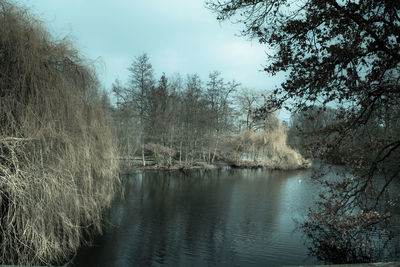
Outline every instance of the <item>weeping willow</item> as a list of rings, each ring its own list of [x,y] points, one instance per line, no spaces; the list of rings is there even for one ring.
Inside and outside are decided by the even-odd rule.
[[[0,0],[0,228],[0,264],[31,265],[61,263],[70,257],[84,241],[82,237],[101,229],[102,221],[102,213],[109,205],[118,187],[116,151],[110,130],[107,116],[100,107],[96,74],[88,61],[84,60],[68,40],[56,40],[49,33],[26,9],[5,0]]]

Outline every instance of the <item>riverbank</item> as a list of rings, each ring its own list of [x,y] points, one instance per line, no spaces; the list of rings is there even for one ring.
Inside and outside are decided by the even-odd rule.
[[[133,169],[138,170],[159,170],[168,171],[181,170],[183,171],[197,169],[206,169],[204,170],[220,169],[226,167],[236,168],[251,169],[255,169],[262,168],[260,169],[281,170],[298,170],[311,168],[312,162],[308,160],[304,161],[301,165],[291,166],[283,164],[276,163],[270,163],[250,161],[244,161],[246,160],[238,161],[220,160],[212,163],[208,163],[204,161],[195,161],[188,163],[181,163],[177,162],[166,166],[164,165],[158,165],[154,159],[149,157],[145,159],[146,164],[144,167],[142,158],[138,157],[134,157],[132,158],[120,158],[120,168],[121,172],[129,171]]]
[[[279,162],[274,162],[268,163],[264,162],[244,161],[231,162],[228,166],[235,168],[252,168],[250,169],[257,168],[264,168],[274,170],[296,170],[307,169],[311,167],[312,166],[312,162],[308,160],[304,160],[301,164],[295,165],[283,164]]]
[[[127,159],[128,158],[119,159],[120,163],[120,171],[122,172],[134,169],[137,170],[162,170],[166,171],[181,170],[205,169],[211,170],[212,169],[217,169],[229,166],[229,164],[225,162],[221,161],[215,162],[212,164],[202,161],[196,161],[188,163],[181,163],[177,162],[169,165],[158,165],[153,158],[146,158],[145,162],[147,163],[143,167],[143,162],[141,158],[137,157],[133,157],[135,158]]]

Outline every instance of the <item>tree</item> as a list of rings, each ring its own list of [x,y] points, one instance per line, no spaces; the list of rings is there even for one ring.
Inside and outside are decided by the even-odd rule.
[[[205,135],[205,131],[209,129],[209,125],[207,119],[212,113],[208,111],[202,90],[203,89],[202,82],[197,74],[187,76],[184,90],[181,96],[181,110],[180,118],[181,124],[179,152],[180,150],[180,161],[182,160],[182,156],[185,155],[185,164],[192,162],[196,155],[199,142],[203,141],[202,139]]]
[[[214,129],[218,132],[222,130],[227,130],[229,122],[229,96],[236,90],[240,83],[233,81],[225,83],[223,78],[221,76],[221,72],[217,71],[214,71],[209,74],[209,78],[206,84],[206,94],[208,102],[210,109],[213,114],[212,122]]]
[[[361,108],[352,107],[354,112],[361,116],[356,117],[360,122],[368,118],[369,112],[379,105],[398,104],[397,97],[399,93],[397,77],[398,77],[400,56],[399,49],[400,34],[399,15],[400,3],[393,1],[363,1],[357,4],[358,1],[313,1],[309,0],[287,7],[290,1],[265,0],[247,1],[232,0],[208,2],[209,7],[218,12],[218,19],[227,19],[241,12],[239,20],[245,22],[246,28],[243,33],[259,39],[260,43],[264,43],[277,52],[268,59],[270,63],[264,70],[274,74],[281,71],[289,72],[288,79],[275,91],[275,95],[280,97],[271,98],[270,107],[281,107],[284,102],[289,99],[293,100],[296,108],[303,108],[311,103],[320,101],[324,104],[334,101],[341,103],[358,104]]]
[[[257,93],[253,90],[246,88],[242,88],[235,97],[238,108],[239,114],[245,118],[240,120],[239,130],[240,132],[242,124],[245,124],[245,128],[248,130],[252,130],[254,125],[254,112],[261,104],[260,99],[261,101],[261,94]]]
[[[219,134],[230,131],[231,125],[233,124],[230,119],[232,111],[229,104],[230,100],[229,98],[232,93],[236,91],[236,90],[239,85],[237,82],[233,81],[225,83],[223,78],[221,76],[221,72],[217,71],[214,71],[209,74],[209,78],[206,85],[206,96],[211,115],[209,119],[211,123],[212,128],[210,128],[210,141],[215,141],[211,139],[216,139],[215,142],[211,159],[209,158],[209,162],[213,163],[218,149],[219,141]],[[211,142],[209,148],[209,155],[211,155]]]
[[[113,91],[117,98],[119,105],[125,109],[128,109],[134,112],[135,116],[139,119],[139,123],[141,130],[140,137],[141,135],[142,158],[143,166],[146,165],[144,153],[145,151],[145,142],[146,130],[149,126],[148,122],[149,114],[149,96],[155,85],[154,76],[154,72],[148,56],[144,53],[134,59],[131,65],[128,69],[130,72],[130,79],[127,86],[124,87],[119,84],[113,87]]]
[[[338,110],[327,107],[324,108],[315,106],[305,111],[292,112],[291,120],[288,132],[288,144],[299,151],[304,156],[309,158],[314,157],[314,158],[319,157],[318,149],[324,147],[323,144],[335,137],[336,133],[325,133],[325,131],[331,127],[336,127],[335,123],[339,123],[335,120]],[[331,162],[339,165],[342,157],[343,151],[339,152],[335,151],[331,155]],[[325,154],[325,158],[329,156]]]
[[[149,113],[149,121],[148,126],[149,128],[148,135],[153,137],[153,142],[158,142],[162,144],[162,145],[166,145],[166,141],[168,132],[169,123],[169,119],[171,115],[169,111],[169,103],[168,80],[164,73],[163,73],[159,81],[157,86],[153,87],[149,93],[148,97]]]
[[[345,262],[371,260],[375,256],[371,250],[351,250],[365,241],[365,234],[372,226],[377,227],[390,216],[385,215],[388,208],[384,199],[390,184],[399,179],[400,139],[398,109],[400,102],[400,2],[387,0],[346,1],[330,0],[307,0],[294,2],[286,0],[220,0],[208,2],[208,7],[217,13],[219,20],[236,18],[238,22],[244,23],[243,35],[258,39],[260,43],[267,45],[271,52],[265,70],[273,75],[279,72],[287,72],[287,79],[272,94],[266,106],[261,109],[263,114],[284,107],[294,112],[305,111],[316,104],[324,108],[331,105],[339,108],[335,118],[335,127],[324,127],[324,132],[331,137],[334,132],[336,137],[323,145],[327,155],[334,149],[347,149],[349,153],[343,157],[343,162],[352,169],[355,179],[348,179],[344,182],[330,184],[330,197],[323,195],[319,210],[311,211],[309,215],[310,222],[304,225],[309,235],[313,237],[321,247],[338,253],[320,255],[332,257],[326,261]],[[368,214],[376,214],[380,216],[369,216],[370,220],[360,220]],[[336,219],[346,223],[328,225]],[[346,226],[357,231],[345,231]],[[344,255],[346,250],[355,252]],[[324,232],[329,235],[317,235]]]
[[[112,85],[112,91],[116,99],[116,106],[113,110],[112,114],[114,123],[115,125],[114,129],[114,133],[117,138],[119,155],[121,159],[127,160],[128,165],[130,165],[132,157],[133,157],[141,144],[141,136],[137,134],[136,129],[140,129],[138,118],[134,107],[133,96],[128,93],[126,88],[122,84],[118,79]]]
[[[55,265],[64,265],[90,237],[99,233],[104,225],[103,215],[109,208],[116,193],[120,191],[120,181],[118,171],[117,153],[108,115],[103,108],[108,108],[107,97],[101,97],[100,85],[94,69],[75,47],[69,38],[58,39],[25,7],[18,1],[0,0],[0,211],[0,265],[38,266]]]

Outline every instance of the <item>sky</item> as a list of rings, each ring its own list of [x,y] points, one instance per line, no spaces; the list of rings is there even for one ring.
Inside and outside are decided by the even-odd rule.
[[[267,47],[261,45],[255,40],[251,41],[244,37],[240,36],[241,25],[228,22],[217,22],[216,15],[206,8],[204,0],[24,0],[17,1],[28,7],[38,17],[43,21],[45,25],[56,38],[69,37],[85,58],[95,61],[100,80],[105,89],[110,90],[112,84],[117,78],[123,83],[128,81],[129,73],[128,68],[136,56],[147,53],[155,71],[157,80],[163,71],[168,75],[179,73],[183,75],[197,73],[204,82],[207,78],[209,73],[215,70],[221,71],[223,76],[226,81],[236,80],[246,87],[261,91],[271,90],[282,82],[282,76],[272,76],[262,71],[263,66],[267,64]]]

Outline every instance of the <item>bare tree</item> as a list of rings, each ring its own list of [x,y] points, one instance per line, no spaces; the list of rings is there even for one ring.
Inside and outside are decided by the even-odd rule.
[[[236,104],[238,107],[239,116],[244,116],[244,121],[242,118],[239,122],[239,132],[243,123],[244,123],[247,130],[253,130],[254,122],[254,111],[258,108],[263,104],[262,99],[261,93],[258,93],[248,88],[244,87],[235,95]]]

